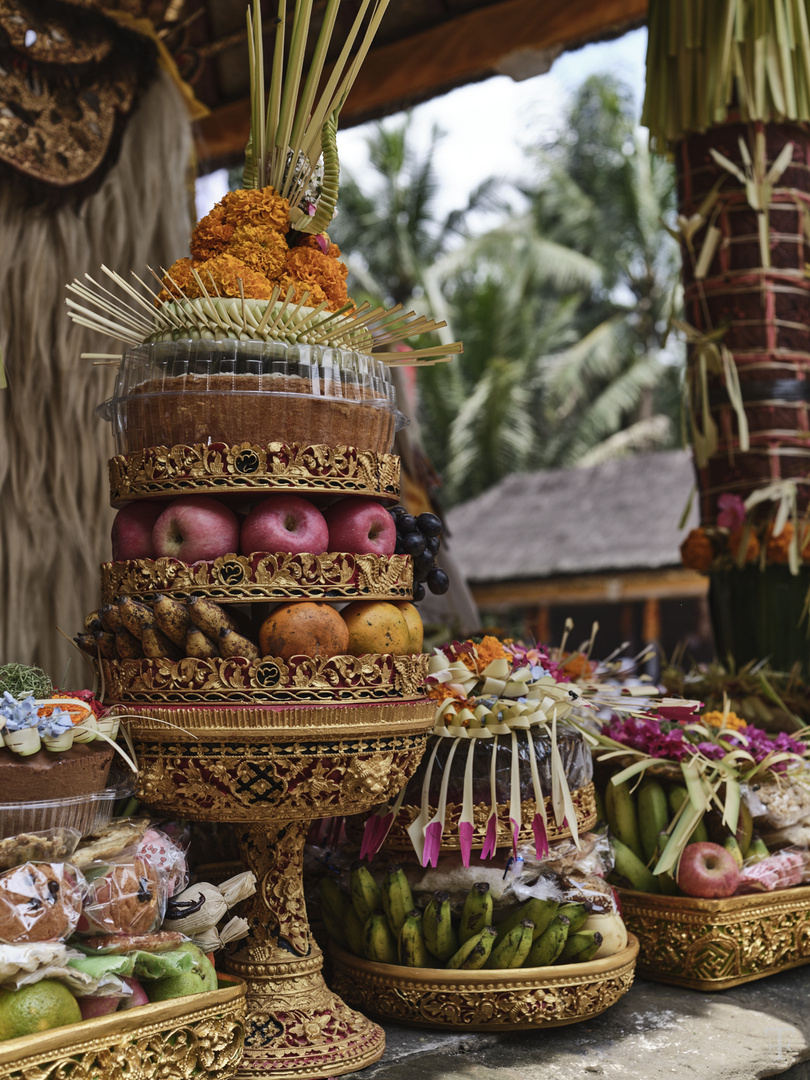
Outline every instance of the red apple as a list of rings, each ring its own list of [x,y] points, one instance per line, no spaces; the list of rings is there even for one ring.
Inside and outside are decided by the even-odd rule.
[[[155,522],[165,508],[166,503],[144,502],[135,502],[126,505],[118,511],[113,521],[111,533],[113,562],[131,559],[150,559],[155,557],[152,539],[152,533]]]
[[[173,500],[158,517],[153,527],[152,540],[156,557],[168,556],[189,563],[205,560],[212,560],[229,553],[237,553],[239,540],[239,519],[229,508],[215,499],[204,496],[189,496]]]
[[[324,515],[329,531],[329,550],[335,552],[347,552],[360,554],[393,555],[396,545],[396,527],[392,517],[383,505],[370,498],[359,496],[347,496],[327,509]]]
[[[305,499],[294,495],[276,494],[264,499],[253,507],[242,524],[240,541],[242,553],[247,554],[254,552],[278,552],[322,554],[328,550],[329,532],[324,516],[319,510]]]
[[[681,856],[677,872],[677,884],[686,895],[701,898],[724,898],[734,894],[739,884],[740,872],[734,856],[721,845],[710,842],[696,842],[686,846]]]

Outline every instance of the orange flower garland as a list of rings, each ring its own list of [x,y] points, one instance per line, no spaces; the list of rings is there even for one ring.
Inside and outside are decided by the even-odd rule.
[[[711,540],[703,528],[697,528],[690,531],[680,547],[680,551],[683,564],[686,568],[695,570],[701,573],[708,573],[714,558],[714,547]]]

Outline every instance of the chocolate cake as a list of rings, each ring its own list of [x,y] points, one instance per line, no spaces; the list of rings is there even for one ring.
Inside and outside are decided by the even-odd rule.
[[[4,748],[0,750],[0,803],[24,802],[59,799],[65,797],[96,793],[105,788],[114,752],[109,744],[96,741],[89,744],[74,744],[68,751],[56,752],[42,749],[32,755],[23,757]]]

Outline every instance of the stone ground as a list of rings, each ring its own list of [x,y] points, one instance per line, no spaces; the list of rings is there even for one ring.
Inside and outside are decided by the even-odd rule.
[[[351,1075],[358,1080],[566,1080],[615,1077],[624,1080],[693,1080],[752,1080],[777,1074],[785,1080],[810,1080],[810,969],[800,968],[726,991],[704,993],[637,980],[630,991],[612,1008],[593,1020],[562,1028],[497,1035],[446,1033],[385,1024],[387,1046],[383,1058],[373,1066]]]

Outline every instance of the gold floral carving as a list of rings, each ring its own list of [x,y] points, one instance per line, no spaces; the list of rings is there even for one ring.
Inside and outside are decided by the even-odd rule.
[[[201,660],[192,658],[173,661],[167,659],[101,660],[107,701],[166,704],[227,702],[231,704],[338,703],[364,702],[423,698],[428,659],[424,654],[408,656],[370,654],[362,657],[342,655],[333,657],[295,657],[287,662],[273,656],[251,661],[241,658]]]
[[[420,807],[414,804],[405,804],[401,809],[386,839],[385,850],[411,850],[412,844],[407,829],[420,814]],[[578,831],[583,832],[593,827],[597,820],[594,785],[590,783],[570,793],[576,812]],[[444,829],[442,835],[442,850],[460,850],[459,824],[462,808],[461,804],[448,804],[446,808]],[[472,848],[478,850],[485,846],[487,823],[491,813],[491,804],[477,803],[473,808],[473,831]],[[533,846],[535,841],[532,824],[536,811],[535,800],[528,800],[521,803],[521,825],[518,835],[518,844],[529,844]],[[512,847],[512,829],[508,804],[499,804],[498,809],[498,828],[496,836],[496,847]],[[555,821],[551,798],[547,796],[544,800],[548,824],[547,835],[550,843],[571,836],[571,831],[566,823],[559,827]],[[437,807],[430,807],[430,817],[434,815]]]
[[[329,553],[321,555],[256,553],[249,556],[229,554],[210,562],[187,564],[172,558],[144,559],[106,563],[101,566],[102,603],[108,604],[124,595],[143,601],[155,593],[166,594],[183,601],[194,593],[201,593],[213,600],[231,602],[277,601],[285,599],[311,597],[332,601],[351,599],[410,599],[413,591],[413,560],[407,555],[380,556],[368,554]]]
[[[111,500],[115,506],[123,501],[148,497],[197,493],[226,494],[230,492],[263,493],[274,491],[336,495],[358,494],[393,500],[399,496],[400,464],[398,456],[342,446],[303,446],[272,443],[262,446],[248,443],[233,445],[215,443],[210,445],[150,447],[114,457],[109,462]]]
[[[6,1080],[85,1080],[129,1080],[164,1077],[176,1080],[203,1076],[224,1080],[236,1077],[245,1042],[245,983],[232,981],[217,991],[171,1001],[43,1032],[0,1044],[0,1078]]]
[[[350,1004],[390,1021],[418,1026],[470,1031],[502,1031],[561,1026],[597,1016],[629,990],[633,980],[638,943],[631,937],[627,948],[613,957],[581,964],[523,970],[460,972],[377,964],[350,955],[332,946],[334,965],[333,989]]]
[[[790,968],[810,963],[810,887],[805,886],[720,900],[702,900],[686,897],[663,897],[621,889],[622,912],[628,927],[638,936],[640,944],[639,973],[651,979],[701,990],[719,990],[738,985]]]

